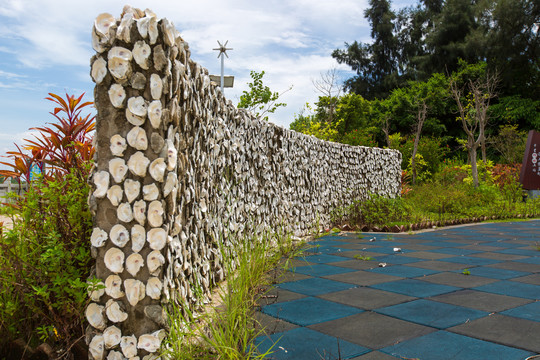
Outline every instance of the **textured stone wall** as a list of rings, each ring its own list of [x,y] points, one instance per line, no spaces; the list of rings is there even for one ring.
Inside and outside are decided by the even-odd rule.
[[[94,229],[91,240],[93,255],[96,259],[96,277],[103,280],[106,289],[94,291],[86,313],[90,326],[87,332],[91,359],[154,358],[165,331],[163,305],[181,299],[190,305],[200,302],[195,290],[205,296],[214,285],[225,278],[220,248],[235,249],[233,233],[250,234],[278,228],[300,235],[307,234],[317,222],[322,226],[329,225],[331,209],[372,193],[394,197],[399,194],[401,153],[391,150],[349,146],[326,142],[261,121],[224,98],[216,84],[210,82],[208,71],[191,60],[189,47],[167,19],[158,19],[152,12],[126,8],[119,20],[108,14],[98,15],[92,32],[93,46],[97,53],[91,60],[91,75],[96,84],[95,101],[97,112],[97,153],[96,166],[90,179],[93,189],[89,200],[94,217]]]

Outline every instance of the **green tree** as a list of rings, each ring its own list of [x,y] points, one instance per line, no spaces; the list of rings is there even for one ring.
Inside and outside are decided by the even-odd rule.
[[[278,99],[286,92],[292,89],[292,85],[287,91],[281,93],[277,92],[272,92],[269,87],[264,85],[262,79],[265,73],[264,71],[259,73],[251,70],[250,75],[253,81],[248,83],[249,91],[244,91],[240,98],[237,108],[244,108],[254,113],[256,116],[268,121],[268,117],[266,114],[275,112],[280,107],[285,107],[287,103],[277,103]]]
[[[394,34],[394,23],[396,16],[390,7],[390,0],[369,0],[370,7],[365,10],[364,14],[371,26],[371,36],[374,41],[370,44],[366,44],[355,41],[351,44],[345,43],[345,50],[339,49],[333,51],[332,55],[338,62],[349,65],[357,75],[345,82],[345,89],[361,95],[369,100],[379,97],[385,97],[399,84],[398,63],[398,46],[397,39]]]

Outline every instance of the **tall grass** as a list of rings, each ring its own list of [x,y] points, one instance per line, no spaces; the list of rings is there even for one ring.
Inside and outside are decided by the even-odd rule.
[[[162,348],[162,357],[173,359],[263,359],[271,353],[271,349],[260,354],[253,342],[264,331],[254,318],[257,300],[263,295],[270,284],[275,281],[272,270],[278,265],[289,266],[287,254],[299,254],[294,251],[297,247],[289,236],[283,238],[277,235],[266,234],[260,237],[240,237],[237,249],[221,249],[224,256],[224,266],[229,279],[219,288],[219,306],[213,305],[213,309],[197,314],[184,304],[170,304],[169,309],[169,335]]]

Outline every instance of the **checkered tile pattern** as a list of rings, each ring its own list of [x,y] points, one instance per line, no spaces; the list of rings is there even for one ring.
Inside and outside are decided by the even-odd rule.
[[[285,281],[269,292],[273,295],[261,299],[259,319],[266,333],[255,340],[261,353],[271,348],[273,359],[378,359],[382,360],[412,358],[441,360],[450,359],[490,359],[523,360],[540,352],[540,252],[534,246],[540,239],[540,220],[522,222],[499,223],[447,228],[415,234],[386,235],[369,233],[326,236],[313,242],[304,259],[284,277]]]

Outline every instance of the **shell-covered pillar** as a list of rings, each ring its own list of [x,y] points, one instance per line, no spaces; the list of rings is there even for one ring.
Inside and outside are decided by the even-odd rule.
[[[180,222],[174,229],[179,176],[180,116],[186,115],[179,107],[188,97],[189,90],[182,86],[190,65],[188,45],[178,35],[172,23],[165,19],[159,19],[150,10],[142,11],[127,6],[118,20],[108,13],[97,16],[92,32],[92,44],[97,53],[91,60],[91,76],[95,83],[95,104],[97,109],[96,134],[96,164],[91,181],[93,191],[89,200],[94,219],[94,228],[91,239],[92,254],[96,259],[96,277],[102,280],[106,289],[92,293],[92,302],[85,311],[91,327],[87,330],[91,359],[154,358],[164,336],[165,321],[162,300],[166,267],[171,257],[170,244],[178,240]]]
[[[95,276],[103,281],[104,289],[93,292],[86,314],[90,326],[87,332],[91,359],[153,359],[166,332],[164,306],[170,301],[191,307],[206,301],[211,288],[225,278],[223,258],[233,255],[242,235],[252,236],[270,230],[305,235],[314,230],[314,226],[330,226],[332,210],[372,193],[393,197],[400,195],[401,154],[394,150],[351,146],[328,142],[285,129],[260,119],[226,100],[216,84],[210,81],[207,70],[191,60],[188,44],[181,38],[170,21],[158,18],[149,10],[143,11],[126,6],[119,20],[107,13],[97,16],[92,33],[92,44],[97,53],[91,60],[91,76],[96,84],[94,97],[97,110],[95,167],[91,177],[92,191],[89,200],[95,226],[90,240],[92,253],[96,260]]]

